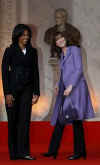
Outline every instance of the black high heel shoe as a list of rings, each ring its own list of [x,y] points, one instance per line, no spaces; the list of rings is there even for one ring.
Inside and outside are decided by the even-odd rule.
[[[46,157],[53,157],[55,160],[57,156],[57,153],[51,153],[48,152],[41,154]]]
[[[75,154],[70,156],[66,159],[70,160],[74,160],[82,158],[85,160],[86,158],[86,154]]]

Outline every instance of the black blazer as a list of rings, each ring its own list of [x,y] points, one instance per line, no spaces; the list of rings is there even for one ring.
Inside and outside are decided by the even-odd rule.
[[[9,47],[5,49],[7,50],[5,50],[2,62],[2,77],[3,85],[4,95],[9,94],[13,94],[18,91],[24,90],[25,87],[31,86],[31,88],[33,92],[33,94],[40,95],[39,79],[38,62],[37,50],[31,46],[27,46],[26,48],[26,52],[25,56],[21,50],[18,45],[12,45]]]

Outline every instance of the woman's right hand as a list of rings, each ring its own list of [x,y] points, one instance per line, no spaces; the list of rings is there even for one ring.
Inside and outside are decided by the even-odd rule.
[[[13,103],[14,99],[15,100],[13,96],[14,95],[8,94],[7,94],[5,98],[6,104],[9,106],[7,107],[12,107]]]
[[[55,95],[58,95],[59,88],[57,87],[59,86],[55,86],[54,91]]]

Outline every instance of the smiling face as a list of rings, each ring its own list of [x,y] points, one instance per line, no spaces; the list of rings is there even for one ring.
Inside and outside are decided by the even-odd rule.
[[[62,49],[62,48],[66,47],[66,39],[64,37],[59,34],[60,35],[56,36],[56,46]]]
[[[28,30],[25,30],[21,36],[19,37],[18,41],[19,45],[27,46],[25,45],[28,43],[29,39],[29,34]]]

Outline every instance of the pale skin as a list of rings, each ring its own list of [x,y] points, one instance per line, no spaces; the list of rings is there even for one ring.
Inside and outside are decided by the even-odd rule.
[[[25,30],[22,36],[19,37],[18,43],[19,47],[23,50],[26,46],[27,43],[29,39],[29,34],[27,30]],[[7,94],[5,97],[5,101],[8,106],[8,107],[12,107],[13,105],[14,100],[15,100],[12,94]],[[37,102],[39,98],[39,96],[38,95],[34,95],[33,93],[32,104],[32,105],[37,103]]]
[[[66,55],[67,48],[66,43],[66,42],[65,38],[60,35],[59,34],[56,38],[56,46],[61,48],[63,52],[64,55]],[[72,84],[70,84],[64,91],[64,96],[69,96],[72,90]],[[57,85],[55,88],[55,93],[57,96],[59,89],[59,88]]]

